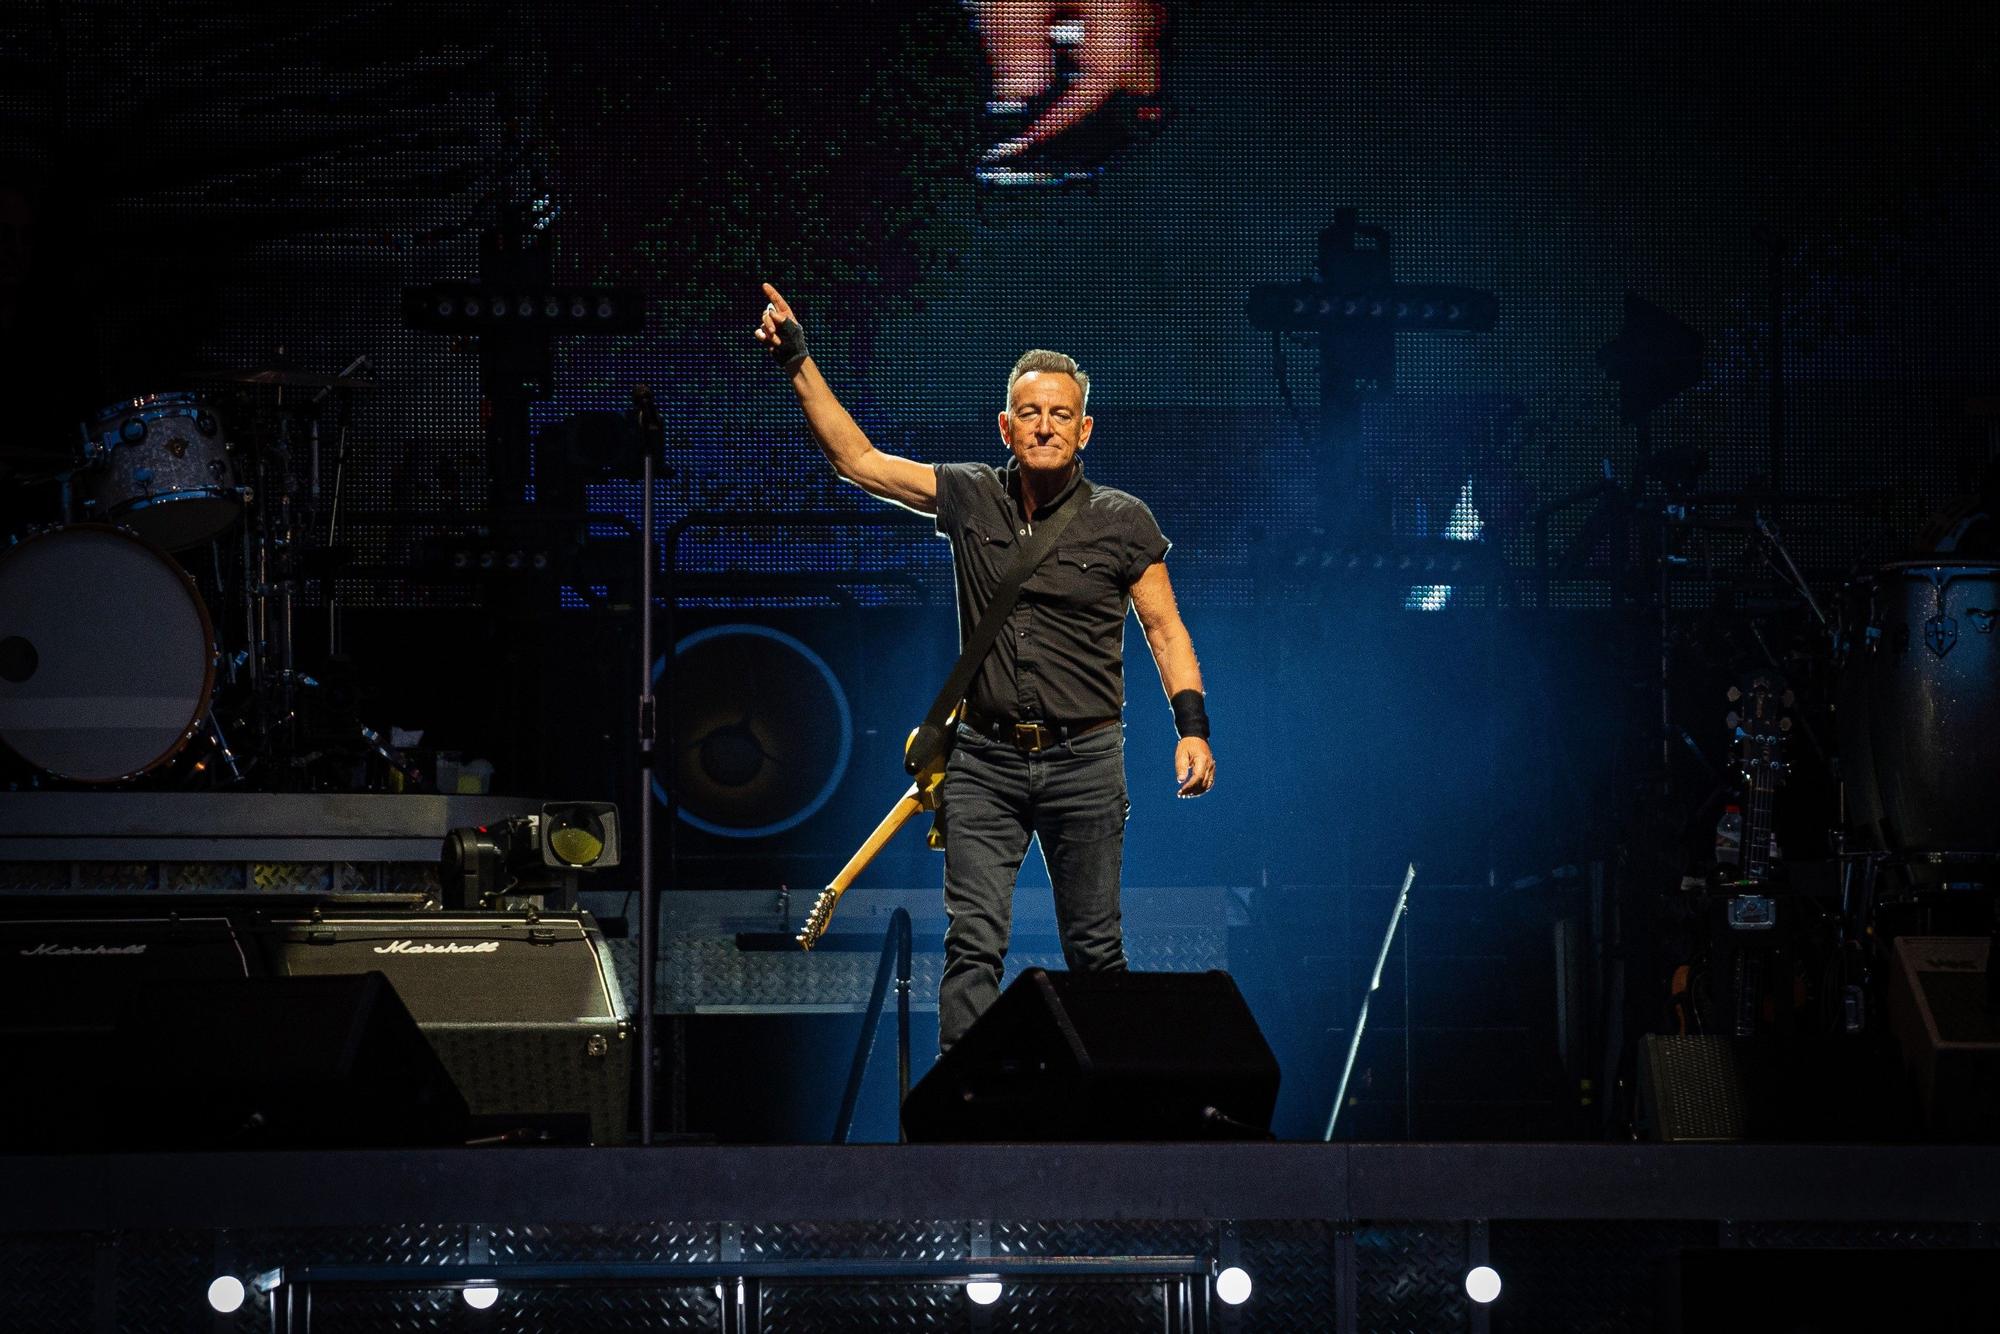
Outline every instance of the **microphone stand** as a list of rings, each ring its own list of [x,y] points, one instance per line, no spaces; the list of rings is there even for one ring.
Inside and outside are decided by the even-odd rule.
[[[639,941],[639,1144],[646,1147],[653,1143],[655,1107],[655,980],[658,946],[657,906],[654,881],[655,842],[653,797],[655,722],[655,700],[652,687],[654,548],[654,453],[650,439],[643,453],[641,507],[640,638],[641,650],[638,722],[640,830]]]

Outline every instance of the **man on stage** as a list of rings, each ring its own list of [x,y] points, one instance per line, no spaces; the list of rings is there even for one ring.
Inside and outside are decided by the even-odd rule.
[[[1069,503],[1081,504],[1030,579],[970,686],[939,796],[945,833],[946,958],[939,999],[940,1050],[948,1050],[997,996],[1009,936],[1014,883],[1031,837],[1039,838],[1052,883],[1064,957],[1073,971],[1123,971],[1119,883],[1127,800],[1122,733],[1122,647],[1127,606],[1136,609],[1180,733],[1173,763],[1181,797],[1197,797],[1212,787],[1215,771],[1197,659],[1176,605],[1163,558],[1170,547],[1145,504],[1124,492],[1083,482],[1080,456],[1091,435],[1087,375],[1067,355],[1037,350],[1021,356],[1010,375],[998,432],[1013,457],[1004,470],[973,463],[927,465],[877,451],[837,399],[806,350],[803,330],[782,296],[766,283],[767,305],[755,334],[788,373],[813,434],[839,476],[880,498],[930,516],[952,545],[962,641],[978,623],[1025,539]]]

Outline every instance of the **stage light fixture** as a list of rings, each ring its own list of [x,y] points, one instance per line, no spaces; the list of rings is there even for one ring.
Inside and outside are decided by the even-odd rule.
[[[1481,1265],[1469,1270],[1464,1281],[1467,1294],[1473,1301],[1482,1305],[1491,1303],[1499,1296],[1501,1289],[1501,1278],[1491,1266]]]
[[[230,1275],[216,1276],[207,1289],[207,1301],[214,1311],[224,1314],[232,1313],[240,1309],[245,1300],[246,1290],[240,1279]]]
[[[617,807],[611,802],[559,802],[545,804],[539,814],[518,816],[486,826],[455,829],[446,834],[441,855],[440,880],[447,908],[462,909],[505,907],[507,898],[559,899],[564,907],[574,902],[577,873],[610,869],[621,862]]]
[[[1246,1270],[1236,1266],[1231,1266],[1222,1270],[1215,1278],[1214,1289],[1217,1298],[1228,1305],[1240,1305],[1248,1299],[1252,1290],[1252,1281]]]
[[[965,1292],[968,1299],[976,1305],[991,1305],[998,1301],[1002,1293],[1002,1284],[996,1280],[976,1280],[969,1280],[965,1285]]]
[[[461,1296],[467,1306],[477,1310],[486,1310],[492,1308],[497,1302],[499,1294],[498,1287],[490,1283],[470,1283],[461,1289]]]
[[[443,332],[515,331],[553,333],[560,327],[568,332],[633,333],[644,328],[644,300],[639,290],[626,287],[496,287],[476,282],[442,282],[404,288],[403,314],[407,327]]]

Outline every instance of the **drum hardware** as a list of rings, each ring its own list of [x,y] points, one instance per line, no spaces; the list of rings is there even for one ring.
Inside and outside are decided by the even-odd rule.
[[[365,368],[365,357],[360,364],[352,365],[339,374],[331,376],[282,368],[210,371],[195,374],[192,378],[203,383],[228,384],[282,388],[306,388],[324,391],[365,392],[378,387],[379,381],[354,375],[352,371]]]

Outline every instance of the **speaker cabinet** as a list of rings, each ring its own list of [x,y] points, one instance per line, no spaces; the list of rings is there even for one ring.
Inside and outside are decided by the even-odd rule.
[[[908,1095],[902,1114],[911,1141],[1117,1141],[1267,1138],[1280,1078],[1278,1064],[1234,982],[1226,973],[1067,973],[1028,968]]]
[[[1641,1039],[1638,1081],[1641,1132],[1646,1139],[1667,1142],[1730,1142],[1744,1140],[1749,1135],[1750,1104],[1742,1061],[1742,1045],[1730,1037],[1718,1035],[1646,1035]]]
[[[624,1142],[633,1040],[621,995],[596,923],[587,913],[544,914],[484,913],[402,916],[326,913],[307,920],[274,920],[267,929],[271,972],[295,978],[379,971],[387,976],[457,1084],[474,1116],[494,1130],[537,1127],[566,1138],[613,1145]]]
[[[1907,1070],[1914,1076],[1930,1134],[1935,1138],[1991,1141],[2000,1137],[2000,1015],[1986,1007],[1986,971],[1991,942],[1985,937],[1902,936],[1895,940],[1888,998],[1889,1020]]]

